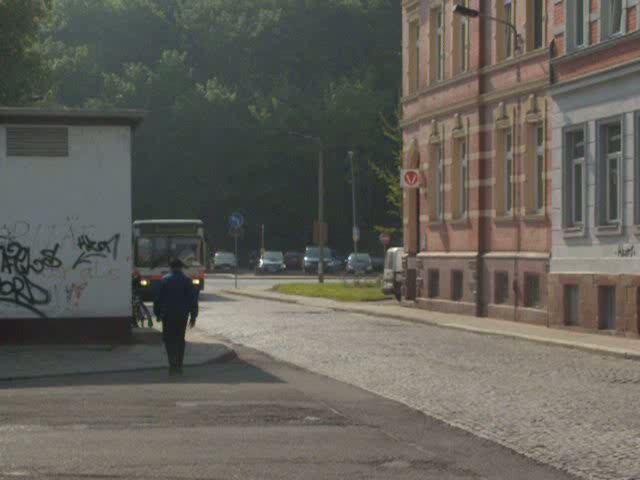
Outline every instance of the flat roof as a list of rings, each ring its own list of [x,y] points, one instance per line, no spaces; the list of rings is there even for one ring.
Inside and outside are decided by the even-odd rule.
[[[138,125],[143,121],[145,114],[144,110],[112,110],[100,111],[83,109],[61,108],[55,109],[24,107],[0,107],[0,124],[25,124],[88,125],[126,125],[134,127]]]

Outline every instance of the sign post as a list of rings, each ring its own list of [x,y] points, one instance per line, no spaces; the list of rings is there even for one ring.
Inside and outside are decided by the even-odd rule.
[[[229,218],[230,232],[234,239],[234,249],[236,261],[235,269],[234,274],[234,280],[235,288],[238,289],[238,268],[239,264],[238,253],[238,239],[242,232],[242,228],[244,224],[244,219],[242,215],[238,212],[234,212]]]

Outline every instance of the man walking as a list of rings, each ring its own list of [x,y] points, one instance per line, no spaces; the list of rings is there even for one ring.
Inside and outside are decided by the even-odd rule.
[[[193,281],[182,272],[183,264],[181,260],[175,259],[170,262],[171,273],[163,278],[154,302],[154,313],[163,323],[163,337],[169,361],[170,374],[182,373],[183,360],[185,349],[185,336],[187,324],[190,316],[190,327],[194,327],[198,313],[198,299],[199,289],[193,285]]]

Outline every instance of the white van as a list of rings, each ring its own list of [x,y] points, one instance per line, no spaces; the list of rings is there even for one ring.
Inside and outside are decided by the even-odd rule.
[[[388,248],[385,258],[383,281],[383,293],[388,295],[393,294],[399,302],[401,300],[402,284],[404,280],[402,265],[402,257],[404,253],[403,248],[399,247]]]

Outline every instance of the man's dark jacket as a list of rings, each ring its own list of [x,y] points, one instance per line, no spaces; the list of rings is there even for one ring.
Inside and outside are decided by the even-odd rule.
[[[198,296],[199,290],[193,283],[191,279],[181,272],[174,272],[164,277],[162,280],[154,302],[154,312],[156,316],[166,322],[179,324],[186,323],[190,314],[193,321],[198,316]]]

